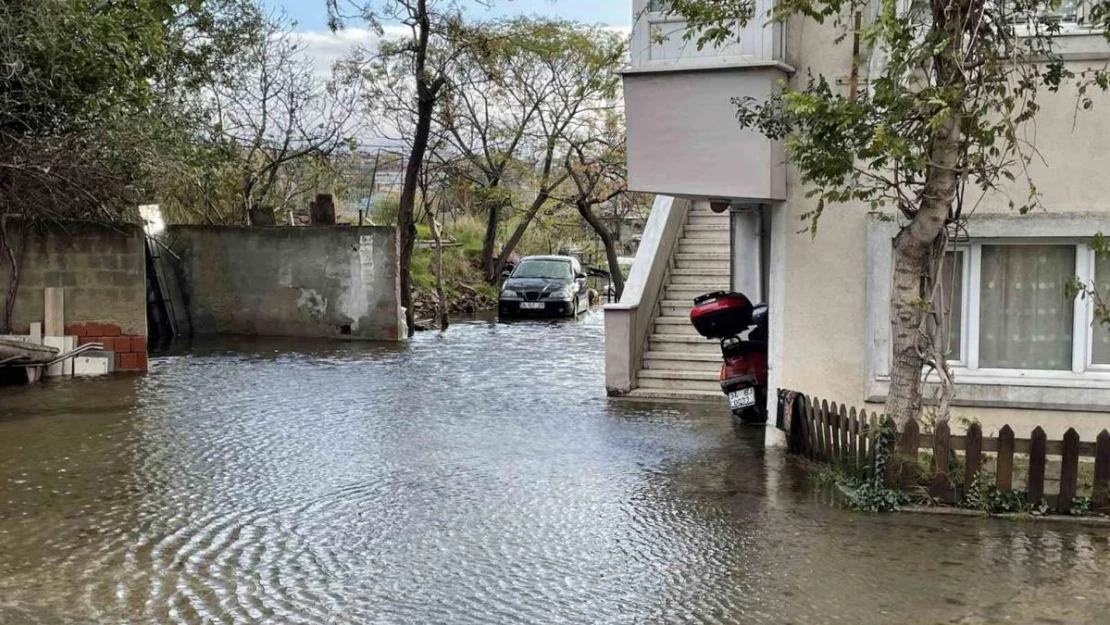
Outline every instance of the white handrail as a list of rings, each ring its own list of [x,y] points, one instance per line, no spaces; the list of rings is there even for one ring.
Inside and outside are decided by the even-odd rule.
[[[609,394],[620,395],[625,394],[637,386],[635,378],[642,359],[642,354],[676,244],[681,235],[689,207],[689,200],[657,195],[644,230],[630,274],[619,302],[604,306],[605,321],[606,383]]]

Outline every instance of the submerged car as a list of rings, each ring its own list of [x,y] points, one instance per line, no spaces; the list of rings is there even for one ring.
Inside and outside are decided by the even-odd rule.
[[[575,317],[589,309],[589,292],[586,286],[586,276],[578,260],[568,256],[531,256],[522,259],[505,281],[499,299],[499,314],[501,318],[511,318],[527,316],[554,316]]]

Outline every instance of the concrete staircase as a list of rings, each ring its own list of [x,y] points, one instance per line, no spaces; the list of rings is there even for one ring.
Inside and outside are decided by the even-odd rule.
[[[696,296],[718,290],[730,290],[730,217],[728,212],[713,213],[706,202],[696,202],[691,206],[664,284],[662,297],[654,317],[641,367],[637,373],[637,387],[629,393],[628,397],[688,400],[724,400],[719,383],[721,359],[719,342],[701,337],[689,321],[689,312]]]

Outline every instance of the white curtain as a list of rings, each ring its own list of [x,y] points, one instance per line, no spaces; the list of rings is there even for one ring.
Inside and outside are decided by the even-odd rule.
[[[1070,370],[1072,365],[1073,319],[1074,301],[1065,296],[1065,283],[1075,275],[1076,247],[1068,245],[983,245],[982,252],[980,303],[979,364],[980,368],[1002,368],[1044,370]]]
[[[1110,364],[1110,329],[1107,325],[1096,320],[1092,332],[1092,364]],[[1098,293],[1104,298],[1110,293],[1110,254],[1096,254],[1094,282]]]

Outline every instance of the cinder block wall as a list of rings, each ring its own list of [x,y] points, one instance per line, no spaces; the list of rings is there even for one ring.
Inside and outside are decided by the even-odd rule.
[[[222,334],[268,336],[319,337],[349,336],[373,340],[397,340],[404,335],[399,296],[397,229],[378,227],[243,227],[170,225],[163,238],[176,255],[180,281],[195,334]]]
[[[104,339],[105,347],[117,351],[117,369],[145,370],[147,327],[145,244],[142,228],[131,223],[108,226],[85,223],[67,223],[25,228],[20,220],[9,218],[6,222],[9,239],[20,262],[20,276],[12,319],[12,332],[26,334],[31,323],[44,321],[44,288],[49,287],[64,287],[65,321],[67,333],[91,339]],[[11,266],[6,253],[0,256],[0,315],[7,304],[11,275]]]

